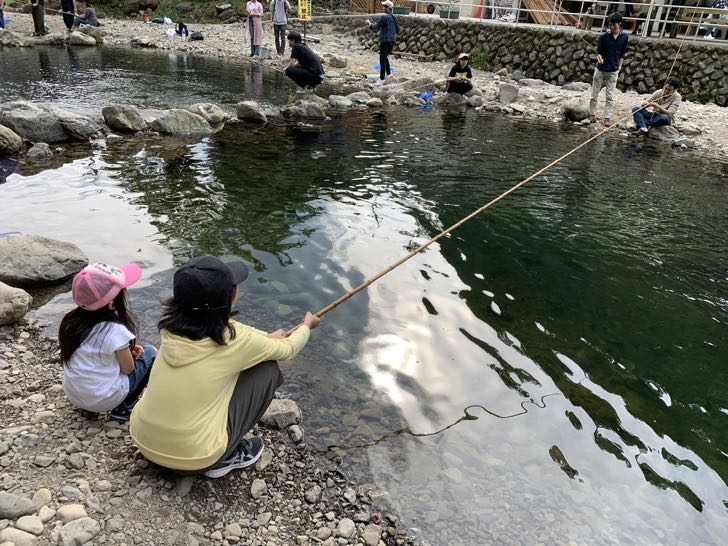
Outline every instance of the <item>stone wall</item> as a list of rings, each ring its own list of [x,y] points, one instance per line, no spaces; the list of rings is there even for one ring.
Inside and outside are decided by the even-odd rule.
[[[509,73],[519,69],[525,77],[541,79],[556,84],[578,81],[590,82],[594,68],[594,54],[598,34],[575,30],[557,30],[524,25],[518,26],[486,21],[462,20],[451,20],[423,17],[399,16],[401,31],[395,51],[426,55],[438,60],[451,60],[460,52],[471,53],[471,61],[476,67],[494,71],[507,67]],[[710,43],[692,43],[686,40],[679,55],[673,74],[683,82],[680,90],[684,97],[695,102],[714,102],[721,106],[728,106],[728,48]],[[646,93],[656,89],[663,84],[679,46],[679,40],[644,39],[630,36],[628,55],[617,86],[623,91],[630,90]],[[362,43],[370,47],[376,45],[376,34],[363,28],[365,16],[351,15],[346,16],[318,17],[312,25],[312,33],[354,31]]]

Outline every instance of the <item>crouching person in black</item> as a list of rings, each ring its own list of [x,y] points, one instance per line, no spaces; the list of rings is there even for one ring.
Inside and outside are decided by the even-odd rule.
[[[324,72],[323,68],[317,56],[307,45],[302,43],[301,35],[297,32],[290,32],[288,35],[288,42],[291,49],[291,55],[288,67],[285,70],[285,74],[299,86],[303,88],[312,88],[322,83]]]
[[[472,74],[469,62],[469,56],[465,53],[461,53],[458,57],[457,61],[450,71],[447,81],[446,89],[447,93],[454,93],[465,94],[472,90],[473,86],[471,82],[472,78]]]

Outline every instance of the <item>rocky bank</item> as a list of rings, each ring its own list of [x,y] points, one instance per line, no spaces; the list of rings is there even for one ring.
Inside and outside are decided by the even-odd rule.
[[[60,383],[61,373],[56,339],[45,337],[37,323],[0,326],[0,544],[77,546],[84,544],[135,545],[164,545],[233,544],[278,546],[323,544],[327,546],[357,544],[373,546],[414,544],[411,534],[393,515],[383,511],[386,494],[372,485],[350,483],[334,462],[307,450],[299,412],[292,401],[274,400],[274,410],[264,420],[270,427],[259,426],[255,432],[266,439],[266,451],[254,468],[233,472],[219,479],[179,477],[144,460],[128,436],[128,425],[74,409],[67,404]]]
[[[451,65],[448,61],[424,62],[420,57],[404,53],[392,61],[396,71],[390,85],[402,84],[402,89],[375,89],[371,80],[366,76],[376,74],[377,54],[360,43],[360,31],[338,33],[332,24],[323,23],[314,25],[317,32],[312,47],[324,59],[327,78],[323,91],[328,95],[344,96],[362,90],[386,103],[418,105],[417,92],[439,88]],[[528,78],[517,70],[510,73],[502,68],[497,73],[474,69],[474,82],[482,97],[482,105],[474,102],[471,106],[523,117],[542,118],[558,122],[566,121],[595,130],[602,130],[601,124],[588,124],[583,115],[589,96],[588,82],[574,82],[562,86],[550,84],[540,79]],[[115,20],[102,29],[104,44],[176,51],[248,61],[241,24],[215,25],[190,24],[190,29],[203,32],[205,41],[187,41],[177,37],[169,38],[166,33],[167,27],[135,20]],[[684,101],[673,126],[678,132],[668,131],[661,138],[676,142],[679,147],[699,149],[703,154],[728,159],[728,109],[714,104],[701,104]],[[620,121],[611,131],[621,131],[625,136],[632,127],[630,108],[649,96],[632,91],[622,92],[617,91],[615,119]],[[60,17],[49,16],[46,20],[53,36],[62,36],[65,31]],[[15,31],[32,28],[30,16],[16,13],[13,17]],[[273,57],[259,61],[273,69],[283,70],[288,59]],[[264,45],[269,51],[274,51],[271,23],[266,23]],[[401,96],[392,98],[399,91],[407,91],[408,101]],[[603,92],[600,105],[603,109]]]

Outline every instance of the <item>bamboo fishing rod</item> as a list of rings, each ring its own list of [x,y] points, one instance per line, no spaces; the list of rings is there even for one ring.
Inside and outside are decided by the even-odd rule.
[[[606,133],[623,121],[633,117],[631,113],[620,118],[614,123],[606,127],[591,137],[503,192],[499,195],[438,234],[380,271],[320,310],[314,314],[320,318],[395,269],[426,249],[431,245],[472,219],[537,177],[544,173],[585,146]],[[662,89],[663,93],[674,69],[687,34],[684,34],[674,58]],[[287,331],[286,336],[292,333],[301,325],[299,324]],[[649,104],[640,107],[638,111],[645,109]]]

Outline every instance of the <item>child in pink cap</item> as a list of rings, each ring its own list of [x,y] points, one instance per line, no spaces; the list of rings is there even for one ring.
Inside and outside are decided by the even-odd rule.
[[[123,421],[128,420],[130,412],[147,383],[157,351],[150,345],[143,347],[135,344],[138,329],[137,320],[128,307],[126,288],[141,278],[141,270],[138,265],[130,263],[118,267],[101,263],[96,263],[85,268],[74,277],[72,285],[72,297],[78,307],[64,316],[59,329],[59,341],[63,371],[62,386],[67,397],[72,404],[88,411],[98,413],[110,411],[112,418]]]

